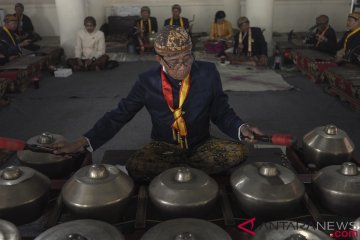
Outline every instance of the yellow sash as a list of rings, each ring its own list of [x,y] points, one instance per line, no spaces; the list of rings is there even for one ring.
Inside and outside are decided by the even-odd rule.
[[[180,17],[180,27],[184,28],[184,24],[183,19],[184,18]],[[173,25],[173,18],[171,18],[170,21],[170,25]]]
[[[324,37],[325,34],[329,28],[329,24],[322,33],[321,33],[319,38],[316,44],[316,47],[318,47],[320,43],[320,37]]]
[[[162,88],[165,99],[171,112],[173,113],[174,121],[171,127],[173,131],[173,139],[180,144],[182,148],[188,148],[187,137],[187,130],[186,126],[185,121],[182,115],[182,106],[189,92],[190,86],[190,74],[186,76],[186,78],[182,80],[182,82],[179,94],[179,106],[175,109],[173,105],[173,100],[172,89],[170,84],[163,70],[161,70]]]
[[[140,21],[141,37],[142,39],[144,36],[144,23],[142,19]],[[148,18],[148,33],[151,33],[152,31],[150,18]]]
[[[249,28],[248,35],[248,56],[252,56],[252,33],[251,28]],[[243,38],[243,34],[244,33],[240,32],[239,37],[239,45],[242,44],[243,44],[243,39],[244,39],[246,35]]]
[[[349,34],[348,35],[345,40],[344,43],[344,51],[346,51],[348,40],[349,38],[355,34],[360,31],[360,27],[359,27],[355,29]]]
[[[13,43],[14,47],[15,46],[17,45],[12,35],[8,29],[4,26],[3,29],[11,39]]]

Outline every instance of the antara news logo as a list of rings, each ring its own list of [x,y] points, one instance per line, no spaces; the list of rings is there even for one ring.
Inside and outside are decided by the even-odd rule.
[[[284,231],[295,230],[293,231],[300,230],[317,230],[323,232],[330,232],[329,237],[336,239],[353,238],[359,237],[360,230],[358,225],[354,222],[338,222],[332,221],[322,222],[318,222],[311,224],[301,223],[289,221],[272,221],[274,222],[263,223],[259,225],[257,229],[260,230],[263,228],[266,230],[273,230]],[[245,232],[254,237],[256,234],[254,230],[256,218],[254,217],[241,223],[236,226],[241,231]]]

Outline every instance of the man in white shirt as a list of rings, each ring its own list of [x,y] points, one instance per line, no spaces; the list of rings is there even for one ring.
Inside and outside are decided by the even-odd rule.
[[[105,40],[104,33],[95,29],[96,25],[96,21],[94,17],[89,16],[84,19],[84,25],[85,29],[80,30],[77,35],[77,38],[75,48],[75,58],[69,58],[66,63],[75,71],[85,71],[100,70],[104,69],[108,61],[109,57],[105,53]]]

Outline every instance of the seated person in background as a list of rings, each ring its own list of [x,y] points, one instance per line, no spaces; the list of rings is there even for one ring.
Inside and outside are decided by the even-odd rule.
[[[136,48],[141,53],[145,52],[145,48],[149,49],[153,49],[153,42],[154,34],[158,31],[158,27],[157,20],[155,17],[150,17],[151,11],[150,13],[150,8],[147,6],[143,6],[141,9],[141,18],[136,21],[135,23],[135,27],[134,27],[136,30],[134,34],[134,40]]]
[[[309,34],[309,37],[305,39],[305,44],[308,44],[315,49],[320,51],[323,52],[333,55],[336,53],[337,45],[337,41],[336,34],[334,30],[329,24],[329,17],[325,15],[321,15],[316,18],[316,31],[313,33]]]
[[[41,40],[41,37],[35,31],[34,33],[34,28],[31,20],[27,15],[23,14],[24,10],[24,5],[21,3],[16,3],[15,6],[15,12],[17,12],[13,15],[16,16],[18,20],[18,25],[16,30],[16,34],[19,36],[20,40],[24,40],[29,39],[33,42],[40,40]],[[41,47],[35,44],[30,44],[24,48],[33,51],[37,50]]]
[[[71,58],[67,60],[67,64],[75,71],[85,71],[100,70],[104,69],[108,61],[109,57],[105,53],[105,38],[103,32],[96,30],[96,22],[95,17],[89,16],[84,19],[84,23],[85,29],[80,30],[77,35],[76,43],[75,48],[75,58]]]
[[[339,42],[338,45],[338,51],[336,55],[336,61],[338,62],[342,62],[344,61],[353,63],[358,64],[360,63],[359,59],[360,53],[360,12],[354,12],[348,15],[347,24],[347,31]]]
[[[260,28],[256,27],[250,27],[250,23],[247,17],[240,17],[238,21],[238,26],[240,30],[238,34],[234,37],[234,54],[240,55],[244,55],[251,58],[259,65],[265,66],[268,62],[267,51],[267,44]]]
[[[190,29],[189,20],[186,18],[180,16],[181,12],[181,6],[177,4],[174,4],[172,7],[172,17],[168,19],[165,20],[164,25],[164,26],[171,25],[179,26],[183,28],[188,32],[190,31]]]
[[[210,31],[209,38],[210,41],[205,44],[205,48],[207,52],[212,53],[219,53],[220,55],[224,55],[224,52],[227,47],[226,42],[227,41],[231,40],[233,36],[232,26],[230,22],[226,20],[225,19],[226,15],[224,11],[217,11],[215,15],[215,19],[214,22],[211,27]]]
[[[18,20],[15,16],[11,15],[6,15],[4,19],[4,25],[0,30],[0,53],[5,56],[4,57],[1,61],[4,63],[11,61],[13,59],[22,55],[22,50],[21,48],[26,46],[29,45],[29,44],[31,40],[24,40],[20,42],[20,41],[14,32],[17,28]]]

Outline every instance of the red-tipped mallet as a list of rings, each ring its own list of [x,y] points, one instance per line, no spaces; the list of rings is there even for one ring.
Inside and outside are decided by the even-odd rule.
[[[271,143],[275,145],[278,145],[291,146],[295,144],[297,140],[292,136],[288,134],[274,134],[269,136],[267,135],[262,135],[254,134],[254,139],[258,141]]]
[[[34,152],[49,153],[53,153],[54,149],[46,147],[40,145],[32,144],[26,144],[26,142],[22,140],[9,138],[0,137],[0,149],[4,149],[10,151],[16,151],[29,150]]]

